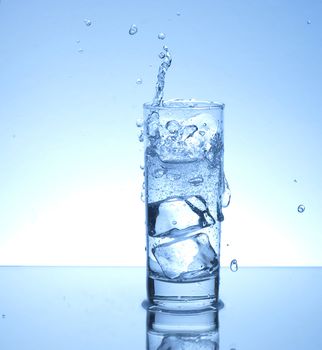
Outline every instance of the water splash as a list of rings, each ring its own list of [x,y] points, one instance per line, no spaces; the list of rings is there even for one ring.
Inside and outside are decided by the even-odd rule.
[[[230,270],[233,272],[237,272],[238,270],[238,264],[236,259],[233,259],[230,264]]]
[[[167,46],[164,46],[163,49],[165,54],[162,60],[163,60],[159,68],[158,74],[157,77],[156,92],[153,101],[152,105],[154,106],[158,106],[162,105],[164,90],[165,79],[166,73],[170,66],[171,66],[172,58],[170,54],[169,50]]]
[[[302,204],[300,204],[297,209],[297,210],[299,213],[303,213],[305,210],[305,206]]]
[[[130,35],[135,35],[138,31],[138,29],[136,25],[134,24],[132,24],[128,32]]]

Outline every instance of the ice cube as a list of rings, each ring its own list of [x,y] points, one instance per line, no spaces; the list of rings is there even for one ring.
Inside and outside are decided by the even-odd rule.
[[[160,345],[157,350],[214,350],[218,350],[217,343],[212,341],[208,339],[204,339],[200,336],[184,336],[174,335],[170,335],[164,337]]]
[[[182,280],[192,278],[209,276],[218,265],[217,255],[210,244],[208,236],[202,232],[195,235],[178,239],[174,241],[159,245],[152,249],[152,252],[157,260],[165,276],[171,279],[180,279]]]
[[[148,207],[148,222],[149,234],[152,236],[159,236],[161,237],[170,234],[176,236],[185,234],[214,224],[215,222],[214,218],[210,214],[205,201],[201,196],[191,196],[189,197],[170,197],[165,200],[149,204]]]

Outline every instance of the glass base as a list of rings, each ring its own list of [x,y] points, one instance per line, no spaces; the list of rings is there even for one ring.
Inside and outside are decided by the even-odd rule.
[[[180,309],[184,310],[203,309],[208,307],[215,308],[219,307],[218,289],[219,285],[219,276],[218,274],[210,278],[205,280],[190,282],[173,282],[155,279],[148,277],[147,285],[148,297],[150,304],[151,304],[162,309],[176,310]]]

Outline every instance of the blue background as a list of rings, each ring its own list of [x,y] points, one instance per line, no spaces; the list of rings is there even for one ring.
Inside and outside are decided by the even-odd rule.
[[[0,8],[0,265],[30,264],[51,265],[145,265],[144,205],[139,199],[143,178],[139,166],[142,162],[142,147],[138,141],[135,121],[142,116],[142,104],[153,98],[160,51],[165,43],[173,54],[173,62],[166,78],[165,97],[209,99],[225,103],[225,170],[232,192],[231,205],[225,211],[222,238],[222,263],[227,264],[236,257],[240,265],[322,265],[321,181],[322,177],[322,105],[322,2],[317,0],[304,1],[252,0],[155,1],[41,0],[1,0]],[[129,36],[128,30],[134,22],[138,28],[137,35]],[[301,214],[296,211],[299,204],[305,204],[306,210]],[[163,41],[157,38],[160,31],[167,35]],[[92,26],[85,26],[84,19],[92,20]],[[140,86],[135,83],[138,77],[144,81]]]

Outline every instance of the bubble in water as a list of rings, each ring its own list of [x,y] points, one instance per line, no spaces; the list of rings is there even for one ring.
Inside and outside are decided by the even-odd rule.
[[[191,178],[187,181],[194,186],[198,186],[202,184],[204,180],[202,176],[198,176]]]
[[[166,123],[166,129],[172,134],[176,133],[180,128],[180,124],[176,121],[175,120],[171,120]]]
[[[160,52],[158,56],[159,56],[160,59],[163,59],[165,57],[165,53],[164,52]]]
[[[135,35],[138,31],[138,29],[136,25],[134,24],[132,24],[129,30],[129,34],[131,35]]]
[[[233,259],[230,264],[230,269],[232,272],[236,272],[238,269],[238,264],[236,259]]]
[[[167,178],[170,180],[179,180],[181,178],[181,174],[179,173],[175,173],[169,172],[171,173],[167,173]]]
[[[143,125],[143,120],[144,119],[140,118],[136,120],[136,126],[138,127],[142,127]]]
[[[136,84],[139,85],[141,85],[143,81],[141,80],[143,79],[139,78],[136,80]]]
[[[155,178],[159,178],[163,176],[166,172],[165,169],[161,168],[157,168],[159,169],[155,169],[153,173],[153,175]]]
[[[303,213],[305,210],[305,206],[302,204],[298,206],[297,210],[299,213]]]
[[[166,36],[165,35],[163,32],[160,32],[158,35],[158,39],[163,40],[164,40]]]
[[[86,26],[91,26],[92,24],[91,20],[87,19],[84,19],[84,22]]]

